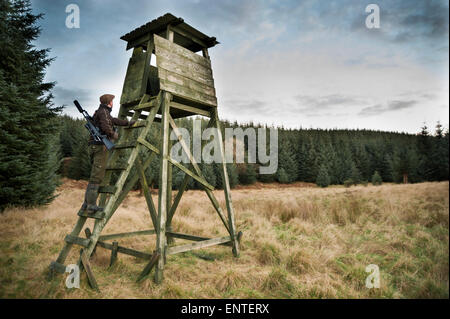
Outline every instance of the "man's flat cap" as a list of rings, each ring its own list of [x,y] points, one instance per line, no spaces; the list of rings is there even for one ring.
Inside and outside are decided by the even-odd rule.
[[[113,100],[115,96],[111,94],[105,94],[101,96],[100,97],[100,103],[107,105]]]

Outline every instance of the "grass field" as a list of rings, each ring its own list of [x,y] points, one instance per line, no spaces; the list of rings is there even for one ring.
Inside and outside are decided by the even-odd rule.
[[[70,232],[75,222],[86,183],[66,180],[58,190],[59,196],[47,207],[26,210],[13,208],[0,215],[0,298],[449,298],[449,182],[396,185],[315,188],[300,184],[282,188],[275,185],[232,190],[237,229],[243,231],[240,258],[233,258],[230,247],[219,246],[167,257],[164,283],[155,285],[151,278],[137,284],[135,280],[145,265],[145,261],[119,254],[119,260],[113,268],[108,269],[110,252],[99,247],[92,259],[93,270],[101,289],[101,294],[91,290],[83,273],[80,289],[67,289],[64,284],[66,275],[60,275],[50,282],[45,279],[48,264],[56,258],[62,246],[65,235]],[[206,195],[200,191],[187,191],[174,218],[173,227],[175,231],[203,236],[226,235],[225,230]],[[144,197],[132,191],[105,228],[104,234],[148,229],[152,228]],[[119,240],[120,245],[150,252],[155,248],[154,236],[141,236]],[[370,264],[377,264],[380,270],[380,289],[370,289],[365,287],[366,267]],[[75,263],[79,249],[72,249],[66,264]],[[223,206],[223,191],[214,191]],[[185,242],[177,238],[176,245]]]

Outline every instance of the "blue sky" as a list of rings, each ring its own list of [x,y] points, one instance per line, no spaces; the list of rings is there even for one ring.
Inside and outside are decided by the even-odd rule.
[[[56,58],[47,71],[46,80],[57,82],[54,92],[56,105],[66,104],[65,114],[79,116],[71,101],[76,98],[92,113],[98,105],[98,96],[106,92],[120,96],[127,65],[132,50],[125,51],[126,43],[118,38],[122,35],[168,12],[183,18],[189,24],[208,35],[217,37],[220,44],[210,50],[221,118],[241,122],[252,121],[295,128],[363,128],[416,133],[425,122],[432,128],[439,119],[447,128],[449,113],[448,43],[449,30],[448,1],[359,1],[355,0],[323,1],[262,1],[258,0],[226,1],[169,1],[133,0],[127,1],[105,0],[88,1],[44,0],[32,0],[33,11],[46,14],[40,22],[42,33],[35,45],[40,48],[51,48],[50,55]],[[376,3],[380,9],[380,29],[369,29],[365,27],[366,5]],[[66,6],[73,3],[80,7],[80,29],[70,29],[65,26]],[[115,105],[113,114],[117,114],[119,105]]]

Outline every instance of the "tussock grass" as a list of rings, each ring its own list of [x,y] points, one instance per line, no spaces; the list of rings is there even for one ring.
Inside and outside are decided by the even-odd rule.
[[[0,215],[0,298],[449,298],[449,182],[408,185],[397,185],[315,188],[311,187],[263,188],[238,189],[232,192],[237,228],[243,232],[240,258],[233,258],[230,247],[217,246],[197,251],[168,256],[164,282],[157,286],[150,278],[138,284],[134,281],[147,263],[142,260],[120,254],[115,267],[109,268],[110,252],[99,247],[91,260],[94,272],[101,289],[100,294],[89,289],[85,275],[81,275],[81,289],[67,289],[64,284],[65,276],[59,276],[49,283],[45,278],[50,261],[55,260],[62,246],[65,235],[70,232],[77,218],[76,213],[82,201],[85,184],[65,179],[56,199],[46,207],[31,209],[10,208]],[[227,233],[205,194],[199,191],[187,191],[182,200],[173,221],[172,227],[174,231],[209,237],[223,236]],[[148,229],[152,227],[144,198],[133,191],[112,218],[103,233],[113,233]],[[151,253],[155,246],[154,235],[118,239],[120,245]],[[379,265],[381,277],[379,290],[365,288],[366,268],[369,264]],[[76,262],[79,250],[74,248],[65,264]],[[215,191],[220,204],[225,208],[223,192]],[[175,238],[175,245],[188,242]],[[88,222],[86,226],[92,228],[94,222]]]

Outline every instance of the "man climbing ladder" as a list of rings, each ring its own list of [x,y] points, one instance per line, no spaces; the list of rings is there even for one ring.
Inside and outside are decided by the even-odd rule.
[[[92,166],[89,182],[85,193],[85,197],[81,209],[90,214],[92,214],[103,209],[97,206],[98,189],[105,175],[105,171],[108,155],[108,151],[101,141],[95,141],[91,134],[89,141],[89,150]],[[93,114],[94,125],[100,129],[102,133],[106,135],[109,139],[118,140],[118,134],[114,129],[114,125],[121,126],[129,126],[134,125],[135,121],[122,120],[111,116],[111,112],[113,107],[113,100],[115,96],[110,94],[105,94],[100,97],[100,105],[96,112]]]

